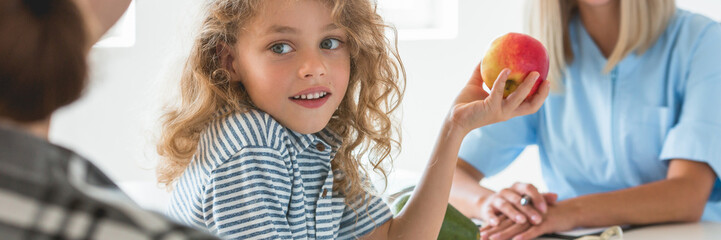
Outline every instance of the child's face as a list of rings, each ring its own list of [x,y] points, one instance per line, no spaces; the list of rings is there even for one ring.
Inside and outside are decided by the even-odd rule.
[[[344,96],[348,85],[350,73],[350,54],[346,44],[346,34],[332,22],[329,9],[317,0],[267,0],[258,16],[241,30],[232,61],[234,79],[239,79],[245,87],[255,105],[272,116],[283,125],[297,132],[306,134],[318,132],[325,127]]]

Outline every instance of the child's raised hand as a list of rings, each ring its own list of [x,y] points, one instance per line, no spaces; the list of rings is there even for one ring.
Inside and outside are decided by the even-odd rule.
[[[531,114],[537,111],[541,107],[549,92],[549,81],[544,81],[535,94],[526,99],[534,84],[539,76],[537,72],[529,73],[520,86],[504,100],[503,95],[506,81],[510,70],[505,68],[499,75],[494,83],[490,94],[483,89],[483,81],[481,77],[479,64],[473,73],[468,83],[463,89],[455,101],[450,114],[450,119],[452,123],[468,131],[487,125],[498,122],[502,122],[514,117]]]

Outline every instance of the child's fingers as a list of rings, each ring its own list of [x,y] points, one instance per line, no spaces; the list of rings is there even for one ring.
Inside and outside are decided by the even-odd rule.
[[[517,110],[520,115],[524,115],[533,113],[539,110],[543,103],[547,97],[550,91],[550,82],[545,79],[539,88],[538,92],[535,93],[529,101],[525,101]]]
[[[479,63],[474,70],[472,74],[468,84],[474,85],[481,86],[483,85],[483,81],[481,73],[481,64]]]
[[[501,71],[501,72],[498,76],[492,87],[490,96],[490,101],[496,101],[500,102],[503,98],[504,91],[508,75],[510,74],[510,70],[506,68]]]
[[[518,107],[528,95],[532,89],[535,83],[540,75],[538,72],[534,71],[529,73],[519,87],[512,93],[507,97],[506,101],[511,109],[514,109]]]
[[[544,81],[538,92],[532,97],[530,104],[533,112],[537,111],[542,106],[550,91],[550,82],[548,81]]]

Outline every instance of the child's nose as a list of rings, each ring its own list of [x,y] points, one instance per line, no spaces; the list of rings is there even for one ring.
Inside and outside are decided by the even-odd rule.
[[[299,68],[299,73],[300,77],[305,79],[309,78],[320,77],[325,75],[327,70],[324,62],[320,53],[306,53],[302,61],[303,61],[300,70]]]

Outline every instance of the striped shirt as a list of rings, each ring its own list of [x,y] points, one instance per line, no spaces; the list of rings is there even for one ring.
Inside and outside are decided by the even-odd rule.
[[[198,148],[188,167],[178,181],[172,194],[169,215],[188,224],[204,228],[225,238],[234,239],[351,239],[365,235],[393,217],[389,208],[378,196],[366,194],[347,206],[344,202],[344,197],[333,191],[333,180],[342,174],[331,171],[331,162],[341,144],[340,137],[327,129],[314,134],[300,134],[282,126],[268,114],[257,110],[250,110],[244,113],[221,111],[201,135]],[[368,204],[362,203],[364,198]]]
[[[0,239],[6,240],[23,239],[125,239],[129,240],[172,239],[218,239],[215,236],[170,220],[161,214],[143,210],[134,203],[104,174],[90,162],[71,151],[53,144],[24,132],[9,128],[0,124],[0,190]]]

